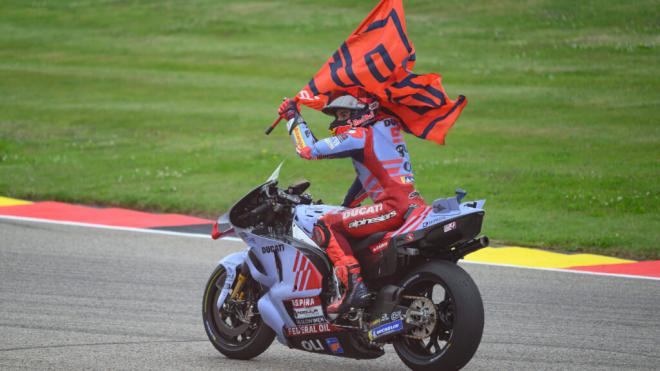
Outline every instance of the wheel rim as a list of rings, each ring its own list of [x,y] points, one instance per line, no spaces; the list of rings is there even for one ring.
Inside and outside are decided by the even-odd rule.
[[[257,331],[259,327],[258,315],[254,315],[250,323],[245,323],[240,320],[237,311],[241,310],[235,305],[229,302],[229,296],[224,302],[222,308],[217,308],[217,302],[222,290],[225,281],[226,273],[219,275],[214,284],[216,288],[215,292],[209,304],[212,317],[213,324],[216,329],[217,333],[223,340],[226,345],[237,347],[241,347],[249,343]]]
[[[400,344],[404,346],[411,355],[423,362],[435,359],[439,357],[448,349],[453,337],[455,310],[454,300],[452,295],[443,282],[436,278],[426,277],[413,283],[405,290],[404,295],[424,297],[431,300],[435,314],[434,318],[435,322],[432,327],[432,330],[422,332],[426,335],[423,339],[407,337],[402,337]],[[414,299],[408,299],[407,305],[417,305]],[[420,332],[415,333],[418,337]]]

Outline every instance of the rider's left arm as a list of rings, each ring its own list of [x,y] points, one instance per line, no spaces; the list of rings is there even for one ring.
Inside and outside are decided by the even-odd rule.
[[[358,206],[368,195],[364,189],[359,177],[357,177],[349,189],[341,206],[349,208],[353,208]]]

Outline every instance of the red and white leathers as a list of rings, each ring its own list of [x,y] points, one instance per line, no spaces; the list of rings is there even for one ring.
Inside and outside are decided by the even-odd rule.
[[[344,204],[349,207],[357,205],[368,196],[373,200],[374,204],[345,210],[341,212],[326,214],[318,222],[314,232],[314,240],[327,250],[330,259],[337,268],[342,267],[360,266],[353,255],[347,238],[363,238],[380,231],[394,230],[403,224],[404,217],[411,207],[423,205],[424,201],[414,187],[414,177],[407,148],[399,124],[394,119],[385,119],[368,126],[352,128],[346,132],[318,141],[300,115],[296,115],[287,125],[298,154],[307,160],[351,157],[357,176],[356,181],[350,189]],[[338,274],[345,274],[346,269],[338,270]]]

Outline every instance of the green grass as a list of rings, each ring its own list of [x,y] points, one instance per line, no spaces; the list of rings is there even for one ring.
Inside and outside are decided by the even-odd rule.
[[[0,194],[12,197],[109,205],[214,216],[226,209],[251,186],[264,179],[281,160],[286,160],[282,179],[286,182],[305,177],[313,182],[312,193],[328,202],[339,202],[353,177],[349,161],[308,162],[298,159],[282,127],[266,138],[262,131],[272,120],[282,96],[294,96],[368,12],[375,2],[333,1],[83,1],[44,1],[4,0],[0,8]],[[428,200],[452,194],[456,186],[468,189],[471,198],[487,198],[487,216],[484,232],[499,242],[648,259],[660,259],[659,177],[660,173],[660,23],[660,2],[639,0],[631,3],[603,0],[573,1],[559,0],[443,2],[405,1],[409,33],[417,51],[416,73],[441,72],[448,95],[466,94],[470,102],[443,147],[408,136],[419,189]],[[328,118],[307,110],[306,117],[318,134],[324,133]]]

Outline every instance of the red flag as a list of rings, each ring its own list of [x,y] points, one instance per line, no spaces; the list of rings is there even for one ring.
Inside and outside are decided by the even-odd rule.
[[[339,91],[344,91],[352,94],[361,88],[379,98],[382,113],[397,118],[405,130],[421,138],[431,140],[444,145],[444,137],[468,102],[462,94],[455,101],[448,98],[441,84],[441,76],[437,74],[417,75],[411,72],[415,61],[415,52],[412,43],[407,36],[402,0],[382,0],[378,4],[300,92],[296,97],[299,102],[317,110],[322,109],[331,95]]]

